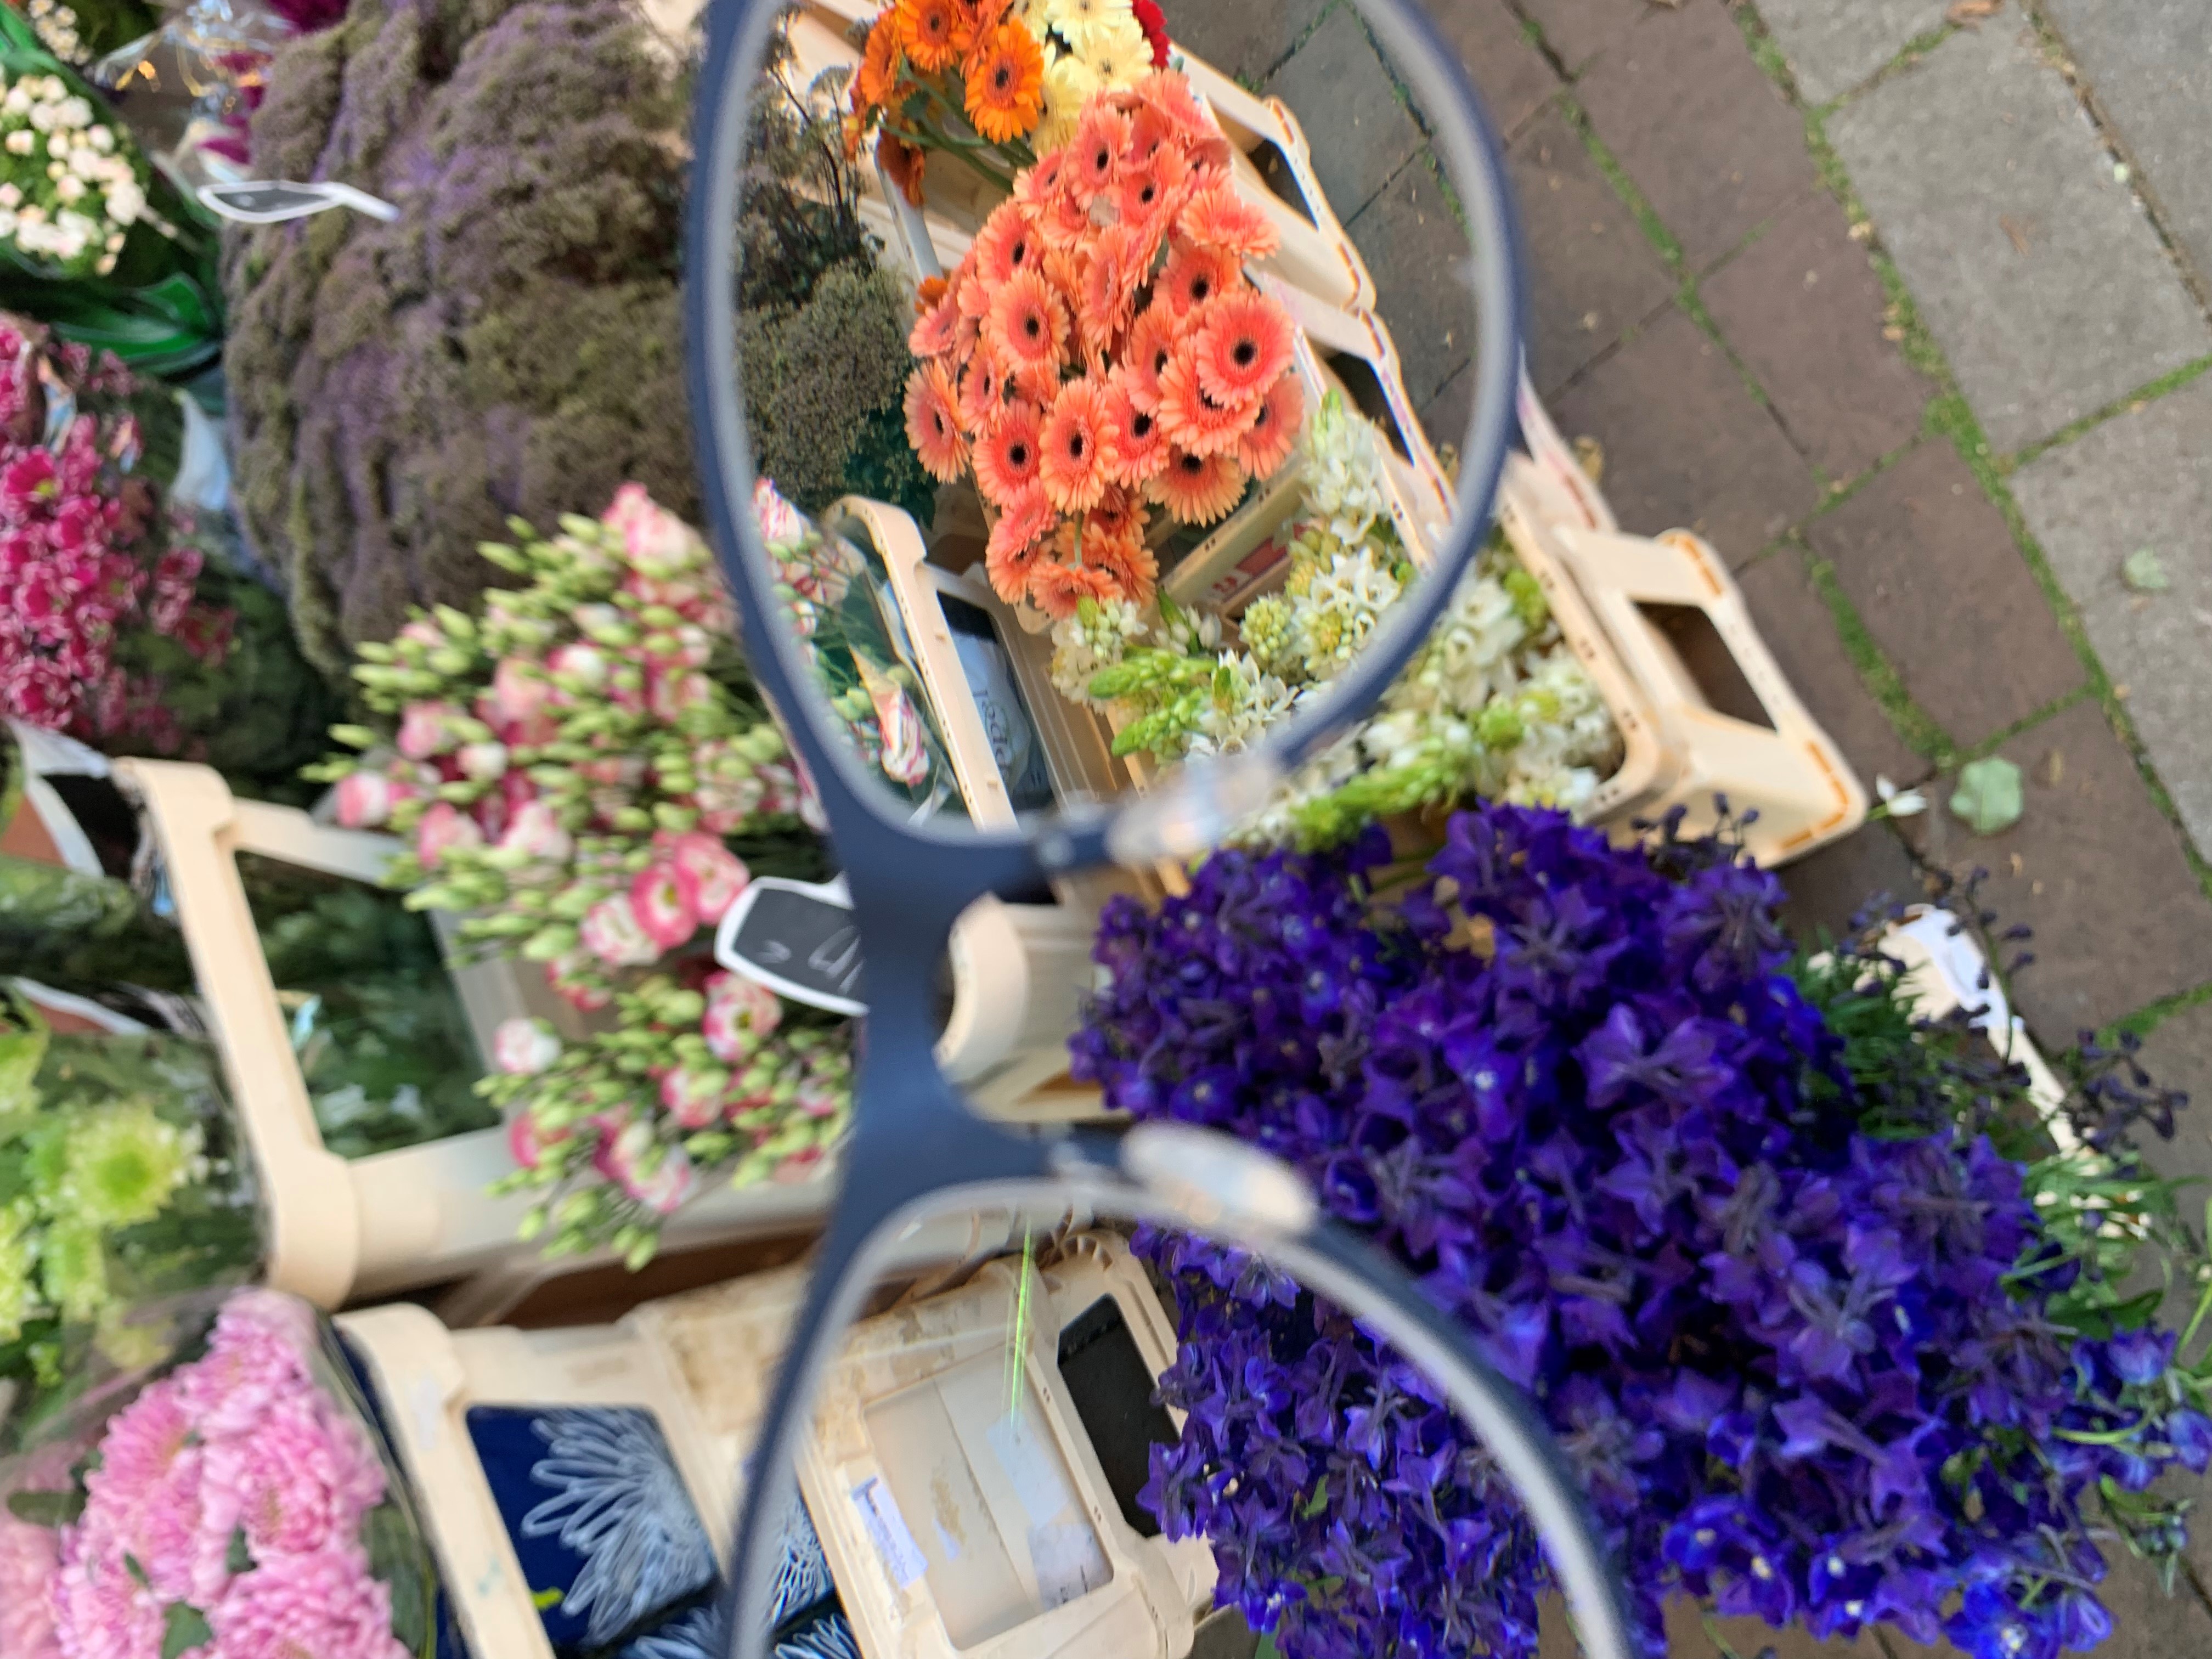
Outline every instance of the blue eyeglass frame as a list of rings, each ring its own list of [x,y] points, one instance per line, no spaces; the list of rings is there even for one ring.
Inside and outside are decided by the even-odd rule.
[[[848,884],[869,976],[853,1128],[841,1152],[841,1184],[756,1444],[725,1595],[734,1654],[763,1659],[769,1637],[743,1615],[766,1604],[781,1518],[793,1487],[793,1451],[811,1415],[811,1389],[902,1229],[945,1205],[1064,1209],[1072,1203],[1158,1224],[1202,1227],[1208,1237],[1255,1249],[1358,1316],[1443,1386],[1511,1480],[1543,1540],[1587,1652],[1599,1659],[1635,1659],[1640,1650],[1626,1593],[1558,1446],[1528,1399],[1486,1364],[1468,1331],[1437,1309],[1399,1263],[1319,1212],[1302,1180],[1272,1159],[1213,1133],[1172,1125],[1141,1125],[1125,1133],[1015,1130],[980,1118],[936,1065],[933,977],[958,916],[980,898],[1110,861],[1195,854],[1382,694],[1440,616],[1486,530],[1516,422],[1522,290],[1518,234],[1497,139],[1454,54],[1410,0],[1357,0],[1364,20],[1417,86],[1471,224],[1478,227],[1474,407],[1447,545],[1318,709],[1291,721],[1257,751],[1185,767],[1154,793],[1115,809],[1073,811],[1016,831],[947,830],[904,821],[867,781],[856,757],[817,720],[809,666],[781,617],[771,562],[751,512],[754,473],[738,386],[733,295],[738,177],[747,106],[782,0],[710,0],[694,117],[694,178],[686,212],[684,301],[688,374],[708,533],[738,605],[752,668],[812,778]]]

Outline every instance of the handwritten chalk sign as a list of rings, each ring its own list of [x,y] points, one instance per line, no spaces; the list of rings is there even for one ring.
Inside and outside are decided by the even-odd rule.
[[[773,877],[754,880],[722,919],[715,941],[717,962],[793,1000],[851,1016],[863,1015],[859,932],[844,880],[818,885]]]
[[[245,223],[273,224],[345,206],[385,222],[398,220],[400,210],[397,206],[351,186],[331,181],[304,183],[270,179],[201,186],[198,193],[202,203],[222,217]]]

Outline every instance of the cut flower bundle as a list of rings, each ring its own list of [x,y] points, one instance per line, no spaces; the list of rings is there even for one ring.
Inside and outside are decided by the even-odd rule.
[[[1072,139],[1022,174],[946,284],[926,286],[911,346],[922,362],[909,381],[906,408],[909,439],[926,469],[945,483],[971,476],[994,516],[986,571],[1000,597],[1066,617],[1083,599],[1148,601],[1158,571],[1146,534],[1155,504],[1181,524],[1209,525],[1235,509],[1251,479],[1272,477],[1292,454],[1305,408],[1293,361],[1297,330],[1281,304],[1250,284],[1243,266],[1273,250],[1276,234],[1264,215],[1239,195],[1228,173],[1229,144],[1181,75],[1164,72],[1086,103]]]
[[[49,1442],[0,1476],[9,1490],[0,1521],[0,1652],[10,1659],[153,1659],[195,1652],[232,1659],[421,1659],[430,1650],[428,1618],[434,1581],[427,1551],[372,1431],[305,1304],[268,1291],[241,1290],[224,1303],[198,1356],[143,1382],[125,1405],[87,1434]]]
[[[605,1241],[642,1260],[662,1218],[696,1192],[702,1170],[723,1166],[736,1181],[804,1176],[841,1129],[848,1091],[842,1028],[786,1024],[775,995],[712,969],[691,947],[743,894],[752,872],[731,842],[775,858],[801,835],[799,781],[729,641],[733,614],[709,552],[696,534],[630,485],[599,521],[572,516],[550,541],[517,522],[518,544],[488,544],[483,554],[529,584],[487,594],[479,618],[447,608],[415,617],[389,647],[365,647],[356,676],[396,732],[340,727],[337,735],[367,752],[326,766],[341,823],[413,837],[389,876],[416,907],[461,912],[460,939],[543,963],[550,985],[580,1011],[611,1011],[599,1030],[565,1048],[548,1027],[523,1021],[504,1030],[483,1093],[507,1111],[520,1170],[509,1183],[545,1194],[531,1224],[565,1251]]]
[[[1854,997],[1896,1011],[1896,973],[1862,957],[1838,977],[1805,976],[1773,919],[1778,886],[1715,842],[1620,850],[1552,813],[1498,805],[1457,816],[1425,880],[1388,905],[1368,889],[1389,852],[1379,830],[1332,858],[1220,854],[1158,916],[1117,900],[1096,952],[1113,977],[1076,1043],[1077,1069],[1133,1113],[1215,1126],[1304,1169],[1329,1209],[1398,1255],[1542,1407],[1623,1561],[1656,1652],[1662,1596],[1677,1589],[1826,1638],[1886,1623],[1924,1643],[1946,1633],[1976,1653],[2043,1658],[2110,1633],[2096,1591],[2110,1528],[2170,1556],[2179,1525],[2143,1489],[2175,1463],[2202,1470],[2212,1449],[2203,1377],[2118,1291],[2069,1211],[2039,1201],[2077,1176],[2021,1144],[2003,1110],[2025,1095],[2016,1072],[1974,1073],[1944,1058],[1948,1038],[1894,1012],[1879,1044]],[[1322,1303],[1275,1287],[1230,1253],[1164,1237],[1153,1249],[1178,1285],[1182,1348],[1163,1395],[1188,1415],[1177,1444],[1156,1451],[1146,1499],[1172,1536],[1206,1535],[1223,1573],[1219,1589],[1292,1659],[1401,1651],[1534,1652],[1542,1565],[1533,1532],[1486,1459],[1437,1403],[1406,1391],[1389,1353]]]

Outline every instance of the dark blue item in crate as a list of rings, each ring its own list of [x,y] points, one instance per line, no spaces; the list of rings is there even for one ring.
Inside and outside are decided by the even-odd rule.
[[[717,1577],[711,1545],[659,1423],[647,1409],[627,1407],[546,1408],[477,1405],[465,1414],[471,1441],[556,1653],[562,1659],[580,1659],[647,1632],[712,1588]]]

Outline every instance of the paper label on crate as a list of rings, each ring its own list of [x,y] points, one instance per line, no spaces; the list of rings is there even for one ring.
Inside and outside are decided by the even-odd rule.
[[[1112,1569],[1091,1527],[1080,1521],[1031,1528],[1027,1540],[1040,1598],[1046,1611],[1067,1603],[1109,1582]]]
[[[1033,1425],[1031,1413],[1002,1415],[986,1430],[986,1438],[1031,1525],[1041,1528],[1056,1521],[1073,1505],[1075,1494],[1054,1448],[1041,1425]]]
[[[907,1589],[926,1577],[927,1563],[908,1527],[893,1495],[879,1477],[871,1477],[852,1491],[852,1501],[888,1574],[900,1590]]]

